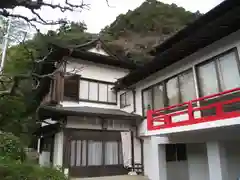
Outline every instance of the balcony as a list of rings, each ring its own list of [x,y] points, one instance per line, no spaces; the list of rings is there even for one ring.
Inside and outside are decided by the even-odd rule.
[[[240,124],[240,88],[237,88],[215,94],[203,97],[180,104],[164,108],[157,110],[149,110],[147,113],[147,129],[149,135],[153,135],[187,131],[224,126],[231,125]]]

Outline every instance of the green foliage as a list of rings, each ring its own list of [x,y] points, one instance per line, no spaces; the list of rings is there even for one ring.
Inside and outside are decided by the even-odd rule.
[[[21,139],[17,137],[10,133],[5,133],[1,132],[0,135],[0,158],[1,162],[4,161],[14,160],[18,162],[20,162],[24,160],[26,156],[22,145],[20,140]]]
[[[45,167],[40,167],[40,166],[29,163],[18,163],[13,161],[5,162],[0,162],[0,179],[3,180],[67,180],[67,179],[64,174],[60,171],[56,169]]]
[[[190,12],[185,10],[185,9],[174,4],[170,5],[154,0],[147,0],[140,6],[133,11],[128,11],[125,15],[121,14],[116,19],[112,24],[104,29],[103,32],[110,34],[114,37],[118,37],[125,34],[129,32],[140,33],[146,34],[150,32],[164,34],[169,34],[174,32],[180,29],[187,24],[193,21],[200,16],[199,12],[195,13]]]
[[[130,58],[135,61],[146,62],[149,58],[148,53],[153,46],[161,43],[188,24],[197,19],[201,15],[199,12],[193,13],[185,10],[185,9],[174,4],[169,5],[156,0],[146,0],[144,3],[133,11],[129,10],[126,14],[120,14],[113,23],[103,29],[101,33],[102,33],[105,39],[113,45],[114,44],[122,47],[124,56],[126,51]]]

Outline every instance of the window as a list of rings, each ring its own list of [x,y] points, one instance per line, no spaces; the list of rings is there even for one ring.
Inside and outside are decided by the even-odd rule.
[[[156,109],[163,108],[164,106],[164,88],[163,84],[159,84],[153,87],[153,105],[154,109]]]
[[[181,103],[186,102],[192,99],[195,99],[196,95],[194,83],[193,73],[192,70],[188,70],[170,79],[166,82],[166,86],[167,96],[168,105],[173,105]]]
[[[143,91],[143,115],[146,116],[147,114],[147,112],[149,109],[153,109],[153,98],[152,94],[153,94],[152,88],[150,88],[148,89]]]
[[[126,92],[120,95],[120,108],[123,108],[131,105],[131,101],[130,92]]]
[[[231,89],[235,88],[240,86],[240,78],[238,61],[237,56],[235,51],[232,51],[228,52],[223,55],[216,57],[211,61],[198,66],[198,74],[200,90],[201,96],[204,96],[212,94]]]
[[[77,75],[73,75],[75,76],[71,76],[64,79],[64,100],[71,100],[78,101],[79,97],[79,76]]]
[[[165,149],[166,147],[165,153],[166,151],[166,161],[183,161],[187,160],[186,144],[166,144]]]
[[[121,142],[119,141],[103,141],[83,140],[72,140],[70,144],[70,165],[71,167],[76,166],[92,166],[113,165],[123,164],[123,159]]]
[[[80,100],[88,101],[92,102],[96,102],[107,103],[116,104],[117,99],[116,98],[116,92],[111,88],[113,88],[113,84],[111,83],[94,80],[86,79],[81,79],[80,82]]]
[[[178,77],[174,77],[174,78],[168,80],[166,84],[167,94],[168,104],[171,105],[178,104],[180,102],[179,89]]]
[[[146,116],[146,113],[149,108],[152,109],[158,109],[163,108],[167,106],[173,105],[185,102],[195,98],[196,94],[195,89],[193,74],[192,70],[188,70],[174,77],[143,90],[143,115]]]

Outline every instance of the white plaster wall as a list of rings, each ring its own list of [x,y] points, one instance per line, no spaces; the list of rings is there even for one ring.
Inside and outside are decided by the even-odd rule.
[[[174,64],[150,76],[134,85],[132,86],[136,88],[136,113],[140,115],[142,115],[142,104],[141,91],[146,88],[152,85],[162,81],[188,69],[192,67],[221,53],[232,48],[237,47],[238,51],[238,55],[239,54],[240,48],[240,30],[228,36],[223,38],[220,40],[202,49]],[[142,126],[146,126],[146,122],[143,122],[139,127],[140,134],[144,134],[146,133],[146,127],[142,127]]]
[[[237,141],[229,141],[224,143],[226,152],[227,161],[227,165],[228,179],[226,180],[237,180],[237,178],[240,178],[240,142],[239,140]]]
[[[129,71],[129,70],[116,67],[107,65],[99,64],[87,61],[81,60],[82,59],[78,59],[74,61],[68,64],[67,63],[66,71],[69,72],[74,71],[72,70],[77,70],[76,73],[81,75],[83,78],[87,78],[92,79],[105,81],[110,82],[116,82],[117,80],[118,79],[126,75]]]
[[[54,149],[53,153],[54,151],[53,158],[53,166],[57,167],[61,167],[63,164],[63,144],[64,140],[63,136],[63,132],[59,132],[55,134],[54,141]]]
[[[196,143],[192,144],[187,144],[187,150],[188,166],[189,180],[209,180],[208,163],[206,148],[206,144],[204,143]]]
[[[48,166],[46,167],[50,166],[50,152],[46,151],[42,151],[40,155],[39,156],[39,165],[42,166]]]
[[[180,161],[178,162],[167,162],[167,180],[189,180],[188,166],[188,162],[186,161]]]

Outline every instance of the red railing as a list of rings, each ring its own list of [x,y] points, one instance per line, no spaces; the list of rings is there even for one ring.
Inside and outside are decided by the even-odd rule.
[[[180,126],[195,124],[203,122],[214,121],[219,120],[236,117],[240,116],[240,106],[239,109],[231,112],[225,112],[223,106],[240,102],[240,97],[235,97],[229,100],[220,100],[211,104],[203,106],[202,104],[200,107],[201,102],[212,99],[229,95],[239,91],[240,93],[240,88],[236,88],[230,90],[215,94],[199,98],[191,101],[157,110],[148,110],[147,115],[147,129],[151,131],[153,130],[157,130],[166,128],[170,128]],[[214,115],[202,116],[201,114],[200,117],[195,117],[194,112],[198,111],[200,114],[204,110],[212,109],[215,108],[215,112]],[[187,118],[182,120],[178,122],[174,122],[172,121],[173,117],[176,117],[185,114]],[[173,111],[169,113],[163,113],[167,111]],[[184,110],[177,110],[178,108],[182,108]],[[157,123],[162,123],[159,125],[154,125]]]

